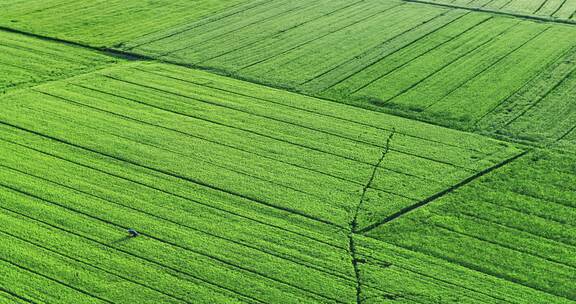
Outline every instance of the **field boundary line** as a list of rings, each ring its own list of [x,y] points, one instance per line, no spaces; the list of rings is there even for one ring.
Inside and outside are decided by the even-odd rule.
[[[282,286],[288,286],[291,290],[283,290],[288,293],[293,293],[294,290],[302,291],[314,296],[339,303],[346,304],[342,300],[329,297],[313,290],[305,289],[287,281],[269,276],[260,270],[251,269],[241,265],[236,264],[226,259],[213,254],[203,253],[202,251],[191,248],[188,246],[180,245],[172,241],[163,239],[155,235],[141,233],[141,236],[145,237],[163,244],[168,247],[178,248],[180,250],[194,254],[212,262],[216,265],[220,265],[223,268],[227,268],[234,269],[239,272],[248,273],[256,277],[262,278],[268,281],[276,283]],[[88,219],[100,222],[111,227],[120,228],[127,231],[128,227],[115,223],[114,221],[97,217],[79,209],[70,207],[65,203],[56,202],[28,191],[19,189],[13,186],[0,183],[0,187],[8,189],[19,194],[39,201],[46,205],[60,208],[79,215]],[[9,209],[4,207],[0,207],[11,211],[17,213]]]
[[[97,47],[88,45],[78,42],[43,35],[16,29],[4,26],[0,26],[0,31],[8,32],[23,35],[29,37],[35,38],[40,40],[52,42],[80,48],[92,50],[104,55],[130,61],[154,61],[155,58],[145,55],[122,51],[122,50],[106,47]]]
[[[68,283],[40,272],[21,265],[11,261],[1,256],[0,257],[0,261],[11,265],[26,272],[28,272],[65,287],[76,292],[83,294],[88,297],[96,299],[104,303],[116,304],[108,300],[97,295],[94,295],[89,292],[85,290]]]
[[[385,146],[381,153],[380,157],[375,165],[369,178],[362,190],[362,193],[359,201],[356,206],[350,226],[350,231],[348,236],[349,240],[349,250],[351,258],[351,262],[354,270],[356,281],[356,304],[361,304],[363,301],[361,297],[362,287],[360,269],[358,263],[360,262],[358,256],[356,249],[356,244],[354,240],[354,237],[357,232],[358,222],[358,216],[362,208],[366,194],[372,183],[381,164],[390,150],[390,145],[395,133],[394,128],[393,131],[388,137],[386,141]]]
[[[427,5],[438,6],[456,9],[460,9],[478,12],[488,13],[498,15],[512,17],[534,21],[549,23],[554,23],[572,25],[576,25],[576,20],[565,19],[559,18],[533,15],[527,14],[517,13],[509,11],[492,9],[481,7],[471,7],[460,5],[440,3],[427,0],[400,0],[405,2],[423,4]]]
[[[276,205],[258,198],[252,197],[226,189],[206,183],[201,181],[176,174],[160,168],[156,168],[145,165],[101,152],[97,150],[89,148],[49,135],[47,135],[37,131],[27,129],[4,121],[0,121],[1,124],[11,127],[49,139],[59,143],[78,148],[82,150],[100,155],[112,159],[149,170],[189,182],[215,190],[226,193],[264,205],[273,208],[291,213],[297,215],[325,224],[338,228],[344,228],[344,226],[336,224],[331,221],[319,218],[301,211],[294,209]]]
[[[291,105],[255,96],[248,95],[241,92],[233,91],[218,87],[199,83],[154,71],[145,70],[135,67],[136,70],[150,74],[153,74],[167,78],[173,79],[192,84],[228,93],[245,97],[262,101],[267,103],[271,103],[300,111],[306,112],[320,116],[323,116],[349,123],[355,124],[389,132],[393,131],[392,129],[353,120],[345,117],[341,117]],[[434,140],[406,133],[396,130],[396,133],[408,137],[414,138],[420,140],[436,143],[447,146],[475,152],[482,153],[481,151],[444,142]],[[287,93],[300,95],[309,98],[317,99],[331,103],[338,103],[335,101],[315,96],[307,95],[301,93],[283,90],[275,87],[263,85],[245,80],[229,77],[229,78],[244,82],[266,87],[267,88]],[[339,103],[340,105],[347,106],[371,112],[376,112],[367,109],[342,103]],[[431,123],[421,122],[427,124]]]
[[[36,152],[78,166],[99,172],[106,175],[132,183],[171,196],[196,204],[203,206],[203,207],[236,216],[245,220],[252,221],[262,225],[267,226],[303,237],[329,246],[337,249],[346,250],[346,248],[337,246],[328,242],[299,232],[293,231],[283,227],[256,219],[219,207],[212,205],[174,193],[134,180],[97,168],[90,166],[49,153],[41,150],[8,140],[0,138],[0,141],[4,141]]]
[[[115,57],[125,59],[129,61],[156,62],[206,72],[211,74],[265,87],[283,92],[300,95],[304,97],[312,98],[335,104],[377,113],[382,113],[411,121],[429,125],[458,131],[464,134],[472,134],[490,139],[494,139],[511,143],[519,143],[513,138],[503,138],[497,137],[492,134],[479,134],[460,129],[449,128],[444,125],[431,121],[392,111],[388,109],[377,110],[373,108],[336,100],[304,92],[293,88],[267,82],[261,79],[255,79],[232,74],[228,71],[191,63],[184,63],[126,51],[120,49],[105,47],[97,47],[63,39],[51,37],[2,26],[0,26],[0,31],[11,32],[38,39],[87,49],[98,52],[111,57]],[[365,123],[331,115],[326,115],[328,116],[379,129],[386,129],[384,128]],[[459,148],[466,149],[452,144],[437,141],[424,139],[414,135],[404,134],[404,135]],[[233,92],[236,94],[242,95],[241,93]],[[266,99],[259,98],[261,101]],[[309,112],[318,113],[310,110]]]
[[[19,299],[27,303],[32,303],[34,304],[39,303],[32,300],[18,294],[2,287],[0,285],[0,292],[2,292],[11,296]]]
[[[518,154],[479,172],[463,180],[449,188],[435,194],[413,205],[407,207],[389,216],[378,222],[372,224],[366,227],[359,230],[358,232],[363,234],[383,225],[388,223],[402,216],[428,204],[435,201],[440,198],[450,193],[455,191],[464,186],[479,178],[516,160],[524,156],[530,152],[530,150],[526,150]]]
[[[138,86],[181,97],[212,105],[229,109],[266,119],[303,128],[315,132],[321,133],[359,143],[379,148],[384,148],[384,146],[353,138],[326,131],[284,120],[250,112],[250,111],[219,104],[216,102],[204,99],[201,99],[159,88],[150,85],[137,83],[132,81],[114,77],[107,75],[103,76],[118,81]],[[438,163],[440,163],[457,168],[465,170],[471,170],[468,168],[445,161],[436,159],[406,151],[391,149],[391,150],[405,155],[409,155],[418,158]]]
[[[551,293],[545,290],[527,285],[522,282],[509,278],[503,277],[493,273],[484,271],[473,265],[468,263],[458,261],[452,258],[443,256],[429,252],[421,251],[417,249],[413,249],[405,246],[394,243],[389,242],[366,235],[363,236],[376,241],[385,243],[393,246],[398,247],[416,254],[422,255],[433,258],[435,260],[440,260],[446,263],[460,267],[476,273],[481,275],[490,277],[514,286],[520,286],[523,288],[525,288],[557,298],[561,298],[566,300],[573,301],[573,299],[568,298],[564,296]]]
[[[101,203],[109,203],[116,206],[115,208],[132,210],[132,212],[139,213],[148,217],[176,225],[181,226],[196,232],[196,233],[208,236],[228,242],[233,243],[241,247],[249,248],[255,251],[259,251],[265,255],[273,256],[279,259],[312,269],[344,280],[350,281],[351,279],[343,275],[345,274],[337,271],[331,271],[325,267],[303,261],[298,261],[295,256],[291,256],[287,254],[277,253],[268,249],[263,249],[248,243],[234,240],[226,236],[219,235],[197,228],[195,228],[187,224],[169,219],[163,216],[158,215],[146,210],[132,207],[125,205],[114,200],[107,199],[80,189],[75,188],[40,176],[4,165],[0,164],[0,166],[19,173],[20,174],[44,181],[50,184],[54,184],[73,192],[88,196]]]
[[[182,299],[178,297],[164,292],[156,288],[139,282],[135,280],[129,278],[124,275],[117,274],[100,266],[95,265],[87,262],[75,257],[57,251],[44,245],[25,239],[10,232],[0,230],[0,234],[3,234],[27,244],[33,247],[36,247],[42,249],[39,251],[44,251],[49,252],[56,256],[63,257],[65,262],[66,259],[74,261],[78,263],[86,266],[89,268],[93,268],[99,271],[107,274],[121,279],[139,286],[156,292],[163,295],[183,303],[192,303],[187,300]]]
[[[237,298],[247,298],[259,303],[265,303],[250,296],[246,295],[224,286],[218,284],[185,271],[180,270],[172,266],[163,264],[152,259],[137,255],[129,251],[95,239],[86,236],[70,230],[65,227],[61,227],[41,219],[36,218],[18,211],[13,210],[0,205],[0,209],[8,213],[8,216],[30,222],[38,223],[46,229],[50,228],[87,241],[87,242],[99,244],[114,251],[119,252],[136,260],[144,261],[147,263],[155,265],[163,270],[171,271],[173,272],[166,272],[170,275],[190,283],[197,283],[201,282],[209,285],[210,290],[225,295],[231,296]],[[41,198],[32,198],[43,201]],[[17,192],[19,191],[11,190]]]

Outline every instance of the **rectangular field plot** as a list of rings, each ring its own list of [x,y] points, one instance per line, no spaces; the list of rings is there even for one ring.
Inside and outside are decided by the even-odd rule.
[[[575,131],[576,125],[576,74],[576,51],[563,60],[557,62],[528,83],[519,91],[500,105],[492,112],[484,117],[477,125],[477,130],[511,138],[521,139],[527,142],[548,145],[556,145],[564,149],[576,151]]]
[[[513,303],[573,303],[576,299],[576,290],[573,283],[576,279],[576,171],[575,163],[575,154],[535,151],[421,208],[367,232],[366,236],[388,243],[390,247],[411,251],[451,264],[454,269],[461,268],[462,277],[455,281],[444,275],[435,274],[432,267],[417,266],[412,276],[425,280],[427,275],[433,276],[427,285],[429,289],[436,284],[449,288],[451,282],[461,284],[467,277],[466,272],[479,276],[490,276],[489,280],[503,286],[491,289],[488,295],[503,298],[523,296],[525,300],[517,299]],[[405,270],[382,267],[370,262],[366,274],[376,279],[392,272]],[[389,260],[374,247],[372,251],[376,258],[395,265],[393,261]],[[421,293],[427,297],[442,296],[443,291],[430,290]],[[463,283],[463,287],[478,291],[487,290]],[[461,290],[461,296],[475,295]],[[399,290],[409,288],[398,285]],[[472,299],[465,302],[475,303]]]
[[[162,30],[201,18],[222,10],[243,4],[247,0],[197,0],[193,1],[185,0],[157,1],[123,0],[97,0],[85,1],[63,0],[2,0],[0,4],[0,26],[4,26],[48,36],[82,43],[94,46],[105,47],[119,46],[124,42],[140,36]]]
[[[126,50],[160,58],[169,61],[199,66],[237,77],[377,110],[386,111],[463,129],[473,129],[477,123],[549,66],[563,59],[576,44],[576,26],[542,23],[492,14],[413,3],[371,0],[354,2],[325,0],[312,2],[300,1],[276,1],[259,5],[240,12],[229,12],[134,40],[126,44]]]
[[[365,186],[369,186],[357,219],[361,228],[393,214],[522,152],[515,147],[494,140],[336,103],[272,89],[195,70],[158,63],[132,63],[65,80],[46,84],[0,98],[0,221],[0,266],[9,276],[0,276],[0,284],[8,287],[6,296],[23,294],[38,302],[56,302],[77,297],[76,303],[355,303],[356,281],[348,243],[351,222]],[[363,289],[374,294],[387,293],[378,283],[368,283]],[[135,228],[143,235],[132,240],[126,237],[127,228]],[[30,277],[36,287],[31,287],[23,277]],[[384,160],[375,167],[384,152]],[[374,171],[373,183],[367,183]]]
[[[0,95],[4,94],[7,90],[35,85],[46,81],[64,78],[98,69],[109,64],[112,64],[120,60],[98,53],[89,51],[76,47],[53,43],[16,34],[0,30]]]

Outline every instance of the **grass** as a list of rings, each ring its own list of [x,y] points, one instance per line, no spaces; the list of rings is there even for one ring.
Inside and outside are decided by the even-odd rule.
[[[571,223],[576,215],[573,211],[573,156],[569,154],[543,151],[536,151],[494,173],[478,179],[475,183],[457,190],[434,203],[419,209],[410,215],[370,231],[367,235],[398,246],[441,258],[477,271],[495,276],[511,283],[521,285],[540,291],[543,298],[551,294],[561,298],[554,301],[566,302],[573,301],[576,297],[570,283],[574,278],[575,261],[572,253],[574,249],[574,230]]]
[[[573,283],[576,264],[574,173],[576,132],[573,121],[575,33],[570,14],[571,1],[414,1],[410,0],[306,1],[301,0],[95,1],[88,3],[63,0],[36,1],[8,0],[0,4],[0,211],[0,303],[575,303]],[[130,228],[140,232],[134,239],[127,234]]]

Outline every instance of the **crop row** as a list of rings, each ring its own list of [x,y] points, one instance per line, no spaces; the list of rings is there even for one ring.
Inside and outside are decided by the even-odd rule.
[[[255,250],[197,232],[192,229],[135,211],[68,189],[51,184],[40,183],[29,177],[13,175],[11,185],[4,185],[2,193],[5,201],[2,208],[50,225],[98,243],[123,251],[134,257],[162,266],[165,272],[177,272],[194,278],[196,283],[201,282],[251,298],[266,297],[279,297],[287,301],[302,301],[307,297],[324,299],[324,301],[339,302],[338,298],[346,299],[348,280],[332,276]],[[176,288],[175,282],[157,280],[155,289],[168,291],[177,290],[180,295],[198,296],[189,293],[188,288]],[[143,236],[134,241],[123,239],[124,229],[137,226]],[[39,240],[43,240],[44,246],[71,246],[62,241],[50,241],[46,235],[39,235]],[[19,228],[16,224],[11,223],[5,227],[13,233],[28,230]],[[134,276],[133,271],[125,271],[122,275],[126,277]],[[56,251],[61,252],[66,249],[57,247]],[[259,299],[265,303],[272,299]],[[36,226],[29,223],[30,230]],[[62,233],[52,233],[57,237]],[[202,285],[197,285],[197,289],[202,289]],[[70,251],[78,256],[77,251]],[[111,271],[111,264],[106,269]]]
[[[80,73],[91,71],[116,62],[117,59],[93,52],[90,52],[79,48],[52,43],[0,30],[0,66],[3,72],[0,76],[0,95],[7,89],[34,85],[41,82],[68,77]]]
[[[450,1],[438,0],[432,2],[468,7],[473,8],[480,7],[497,10],[496,11],[517,13],[529,15],[548,16],[559,19],[575,20],[576,10],[576,2],[571,0],[540,0],[534,1],[512,0],[502,0],[490,1],[487,3],[483,0],[475,0],[471,1],[467,0],[462,0]]]
[[[108,47],[117,46],[126,41],[130,40],[187,22],[199,19],[226,9],[240,9],[251,2],[246,0],[218,1],[204,0],[191,2],[184,0],[178,0],[167,2],[143,2],[135,0],[116,0],[83,2],[64,0],[36,0],[30,1],[8,0],[0,3],[0,25],[32,32],[36,34],[44,35],[100,47]]]
[[[383,148],[358,141],[347,143],[337,132],[351,132],[349,126],[340,124],[326,132],[292,123],[278,123],[279,118],[300,116],[301,121],[305,120],[306,112],[280,116],[277,110],[275,121],[264,116],[266,108],[258,107],[245,98],[216,98],[212,96],[193,96],[199,92],[183,86],[179,96],[168,99],[153,94],[147,96],[138,92],[140,101],[144,95],[148,100],[163,101],[162,107],[176,104],[174,98],[185,100],[180,111],[186,113],[199,112],[195,102],[207,112],[215,111],[229,123],[246,122],[263,133],[275,138],[276,132],[287,133],[277,125],[285,125],[292,134],[303,134],[299,138],[326,147],[347,144],[347,148],[362,149],[367,152],[350,151],[348,155],[366,155],[364,162],[345,161],[359,169],[354,173],[346,173],[347,178],[339,178],[345,170],[326,172],[325,163],[340,167],[339,159],[316,152],[318,163],[312,168],[302,157],[302,149],[271,154],[265,142],[260,144],[257,136],[253,142],[245,142],[246,136],[238,130],[203,123],[204,127],[190,120],[188,116],[177,116],[167,112],[152,113],[139,103],[116,96],[104,95],[98,92],[74,85],[63,86],[59,84],[37,88],[41,93],[28,93],[5,103],[17,106],[13,111],[8,109],[3,117],[4,121],[27,130],[32,130],[70,144],[123,161],[165,173],[216,189],[225,190],[255,201],[341,226],[348,222],[351,202],[355,201],[373,167],[373,160]],[[401,201],[410,200],[402,206],[431,195],[497,162],[516,152],[512,147],[496,145],[489,155],[470,151],[460,151],[468,154],[469,160],[460,160],[464,155],[454,155],[445,160],[435,160],[441,155],[446,158],[449,154],[430,145],[423,145],[419,139],[398,135],[390,149],[390,162],[386,162],[377,172],[372,189]],[[141,82],[146,90],[163,94],[175,87],[174,83],[150,78]],[[218,103],[229,102],[230,115],[224,116]],[[331,124],[315,119],[313,125],[328,129]],[[409,147],[413,150],[422,147],[423,151],[405,152],[403,147]],[[422,163],[417,169],[411,169],[413,163]],[[121,82],[125,92],[131,86]],[[110,88],[109,81],[100,85]],[[258,116],[246,110],[259,111]],[[290,152],[289,158],[279,157]],[[280,176],[270,172],[284,172]],[[229,138],[229,144],[220,144]],[[90,83],[98,83],[92,77]],[[230,135],[230,130],[237,134]],[[233,108],[246,109],[239,111]]]
[[[421,252],[518,284],[571,300],[576,299],[571,283],[575,278],[576,262],[574,258],[576,229],[574,222],[576,215],[574,200],[574,172],[563,169],[573,161],[574,157],[569,154],[538,151],[527,155],[490,174],[480,178],[476,182],[445,196],[437,201],[410,214],[373,230],[368,235],[412,250]],[[423,232],[428,237],[422,238]]]
[[[398,301],[405,301],[409,303],[432,303],[436,301],[464,303],[523,303],[527,304],[536,302],[555,303],[572,303],[569,300],[501,279],[453,262],[424,253],[411,250],[399,245],[362,236],[357,236],[358,251],[365,261],[361,266],[361,274],[362,282],[367,284],[378,282],[385,289]],[[387,298],[370,291],[364,294],[365,303],[378,303]]]
[[[280,1],[256,5],[245,11],[216,18],[192,22],[178,30],[171,29],[153,36],[148,44],[145,40],[138,40],[129,50],[173,62],[195,65],[217,70],[237,77],[374,109],[389,111],[463,129],[472,129],[480,121],[489,116],[550,64],[560,61],[574,45],[576,32],[572,26],[563,26],[552,23],[540,23],[490,14],[410,3],[365,1],[351,3],[343,1],[318,2],[307,4]],[[472,4],[476,6],[507,5],[501,1],[483,1]]]
[[[350,95],[369,100],[378,105],[388,106],[404,111],[416,111],[420,115],[437,121],[444,120],[448,125],[455,121],[462,126],[472,125],[520,88],[540,70],[566,53],[573,45],[573,36],[576,32],[570,28],[554,27],[528,22],[519,22],[513,19],[498,17],[488,19],[475,15],[468,15],[452,25],[431,35],[424,40],[383,60],[333,88],[335,94],[328,91],[327,96],[338,98]],[[554,47],[544,47],[544,41],[555,40]],[[518,64],[526,57],[531,57],[530,63]],[[468,27],[460,25],[468,21]]]

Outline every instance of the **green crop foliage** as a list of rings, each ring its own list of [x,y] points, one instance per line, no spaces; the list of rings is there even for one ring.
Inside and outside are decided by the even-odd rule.
[[[576,0],[229,0],[93,0],[0,0],[0,303],[95,304],[170,303],[256,303],[417,304],[462,303],[576,303],[576,98]]]

